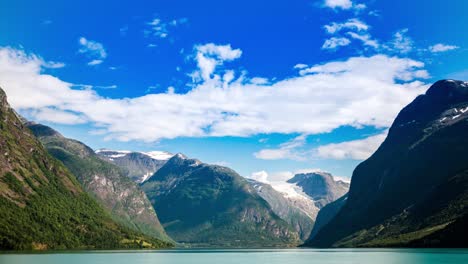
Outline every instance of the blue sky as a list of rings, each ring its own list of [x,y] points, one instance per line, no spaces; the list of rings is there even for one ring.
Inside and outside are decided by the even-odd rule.
[[[94,148],[179,151],[207,162],[226,165],[246,176],[264,169],[271,177],[284,178],[295,172],[313,169],[323,169],[339,176],[350,177],[355,166],[377,148],[399,110],[436,80],[445,78],[468,79],[468,36],[466,32],[468,3],[462,0],[444,1],[354,1],[349,0],[285,1],[234,1],[120,1],[116,3],[104,1],[80,1],[74,4],[61,1],[13,1],[0,3],[0,86],[6,91],[12,105],[27,118],[50,125],[65,135],[82,141]]]

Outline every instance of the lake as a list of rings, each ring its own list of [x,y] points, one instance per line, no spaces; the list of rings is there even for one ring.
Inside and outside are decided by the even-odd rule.
[[[41,264],[125,264],[185,264],[189,263],[198,264],[222,264],[226,263],[259,264],[263,263],[274,264],[300,264],[304,263],[335,264],[349,263],[358,264],[384,264],[388,263],[394,264],[443,263],[452,264],[468,263],[468,250],[446,249],[264,249],[258,250],[254,249],[236,250],[173,249],[175,250],[143,251],[98,251],[64,252],[21,254],[14,253],[0,254],[0,264],[24,264],[28,263]]]

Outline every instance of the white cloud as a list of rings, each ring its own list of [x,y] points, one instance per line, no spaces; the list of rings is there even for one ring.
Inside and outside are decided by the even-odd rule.
[[[306,68],[309,66],[306,64],[298,63],[300,64],[296,64],[294,67],[294,69],[301,69]]]
[[[83,124],[87,122],[86,119],[79,114],[50,108],[42,108],[34,112],[34,109],[32,113],[28,113],[34,115],[38,122],[39,121],[45,121],[55,123],[72,125],[75,124]]]
[[[222,65],[226,61],[231,61],[236,59],[240,57],[243,52],[239,49],[232,49],[230,45],[216,45],[212,43],[207,44],[195,46],[196,56],[196,60],[198,64],[199,71],[196,71],[193,77],[197,80],[201,79],[206,81],[210,79],[216,67]]]
[[[257,172],[253,172],[248,178],[258,181],[258,182],[267,183],[269,182],[267,178],[268,178],[268,173],[265,171],[259,171]]]
[[[137,140],[149,142],[164,138],[218,136],[246,136],[264,133],[291,133],[308,134],[327,133],[341,126],[363,126],[388,127],[399,111],[419,94],[424,93],[428,86],[417,79],[426,74],[423,63],[410,59],[377,55],[370,57],[353,57],[343,61],[337,61],[316,65],[301,70],[299,75],[261,85],[253,83],[241,73],[234,72],[234,78],[228,83],[222,78],[229,69],[217,67],[226,60],[232,60],[241,56],[241,50],[232,49],[227,45],[219,46],[213,44],[195,50],[200,76],[210,73],[210,77],[192,85],[192,90],[183,94],[174,93],[174,87],[165,93],[148,94],[140,97],[116,99],[102,97],[92,89],[76,89],[72,84],[42,72],[45,62],[40,57],[10,48],[0,48],[0,85],[6,92],[13,107],[20,111],[37,110],[48,108],[66,112],[77,117],[79,121],[86,120],[97,130],[102,131],[106,139],[114,139],[122,141]],[[204,59],[210,61],[214,66],[207,66],[200,62]],[[32,114],[31,119],[37,118]]]
[[[323,26],[328,34],[334,34],[344,29],[347,29],[359,31],[366,31],[370,28],[367,24],[356,18],[352,18],[354,19],[349,19],[345,22],[341,23],[332,22],[331,24]]]
[[[326,40],[322,46],[322,49],[335,49],[338,47],[342,46],[346,46],[350,44],[351,42],[349,39],[341,37],[333,37],[331,38]]]
[[[92,58],[92,60],[87,64],[91,66],[101,64],[106,57],[107,57],[107,53],[102,44],[98,42],[86,39],[84,36],[79,39],[79,43],[81,47],[78,52],[85,54],[90,58]]]
[[[325,0],[324,5],[327,7],[335,9],[336,8],[346,9],[350,9],[353,5],[352,1],[350,0]]]
[[[327,7],[334,9],[339,9],[348,10],[352,9],[356,11],[358,11],[366,8],[366,5],[361,3],[359,4],[355,4],[350,0],[325,0],[324,2],[324,6]]]
[[[407,35],[408,29],[402,29],[395,33],[393,41],[389,44],[391,44],[391,48],[396,51],[404,54],[410,52],[413,48],[414,43],[412,39],[408,36]]]
[[[352,32],[347,32],[348,35],[353,38],[362,41],[365,46],[369,46],[377,49],[379,46],[378,41],[371,38],[372,37],[368,34],[359,34]]]
[[[457,49],[460,47],[453,45],[448,45],[440,43],[429,47],[429,50],[434,53],[449,51],[452,50]]]
[[[162,19],[158,17],[154,17],[151,21],[147,22],[148,29],[144,30],[144,33],[146,37],[151,37],[149,36],[155,37],[160,39],[164,39],[168,37],[169,35],[169,28],[172,27],[176,27],[182,24],[184,24],[188,22],[187,18],[174,19],[168,22],[163,21]]]
[[[102,61],[104,60],[97,59],[95,59],[93,60],[89,62],[88,61],[88,65],[93,66],[98,65],[104,62]]]
[[[325,145],[318,147],[316,151],[318,157],[329,159],[336,159],[340,160],[347,159],[364,160],[370,157],[377,149],[385,139],[387,135],[387,130],[386,132],[363,139],[350,141],[339,143],[334,143]]]
[[[263,149],[259,151],[254,153],[254,155],[257,159],[270,160],[288,159],[295,160],[303,160],[303,155],[296,150],[305,144],[306,138],[305,134],[296,137],[293,139],[280,145],[279,148],[273,149]]]
[[[62,68],[66,66],[65,63],[60,62],[48,61],[49,62],[45,62],[43,66],[45,68],[55,69]]]

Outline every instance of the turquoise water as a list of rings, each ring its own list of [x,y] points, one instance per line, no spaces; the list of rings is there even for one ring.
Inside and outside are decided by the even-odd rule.
[[[0,255],[0,264],[24,264],[28,263],[39,264],[152,264],[185,264],[189,263],[198,264],[259,264],[263,263],[272,264],[300,264],[304,263],[333,264],[351,263],[356,264],[415,264],[422,263],[426,264],[437,263],[457,264],[468,263],[468,250],[451,250],[439,249],[435,250],[413,249],[331,249],[324,250],[317,249],[276,249],[272,250],[175,250],[153,251],[96,251],[74,252],[61,252],[42,254],[19,254],[9,253]]]

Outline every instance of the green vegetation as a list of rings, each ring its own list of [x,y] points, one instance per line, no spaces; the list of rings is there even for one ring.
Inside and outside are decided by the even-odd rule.
[[[10,250],[53,249],[70,249],[89,248],[104,249],[127,248],[141,248],[139,241],[144,241],[147,247],[157,248],[170,246],[167,243],[147,237],[116,224],[111,219],[96,202],[85,193],[73,194],[64,188],[57,178],[52,177],[47,187],[38,188],[36,193],[30,196],[22,208],[3,197],[0,197],[0,210],[1,214],[0,221],[0,248]],[[2,179],[6,179],[7,186],[23,186],[12,174],[7,173]]]
[[[246,180],[230,169],[223,167],[204,164],[198,161],[175,156],[170,160],[148,181],[141,186],[160,215],[160,219],[169,235],[180,243],[186,243],[199,246],[252,247],[275,247],[294,246],[299,243],[298,233],[290,228],[286,222],[274,214],[267,202],[259,196],[255,190]]]
[[[114,221],[97,202],[84,191],[76,179],[63,165],[48,154],[40,143],[23,124],[16,114],[8,105],[5,94],[0,88],[0,233],[0,250],[17,250],[76,249],[86,248],[103,249],[151,247],[156,248],[171,246],[166,242],[152,238],[122,226]]]
[[[91,148],[78,141],[64,137],[54,130],[44,125],[31,123],[27,125],[39,139],[47,149],[50,154],[62,162],[77,178],[80,183],[88,193],[96,199],[107,210],[114,220],[131,229],[165,241],[172,242],[165,232],[151,204],[143,191],[141,191],[137,184],[127,177],[126,173],[122,169],[115,165],[99,158]]]

